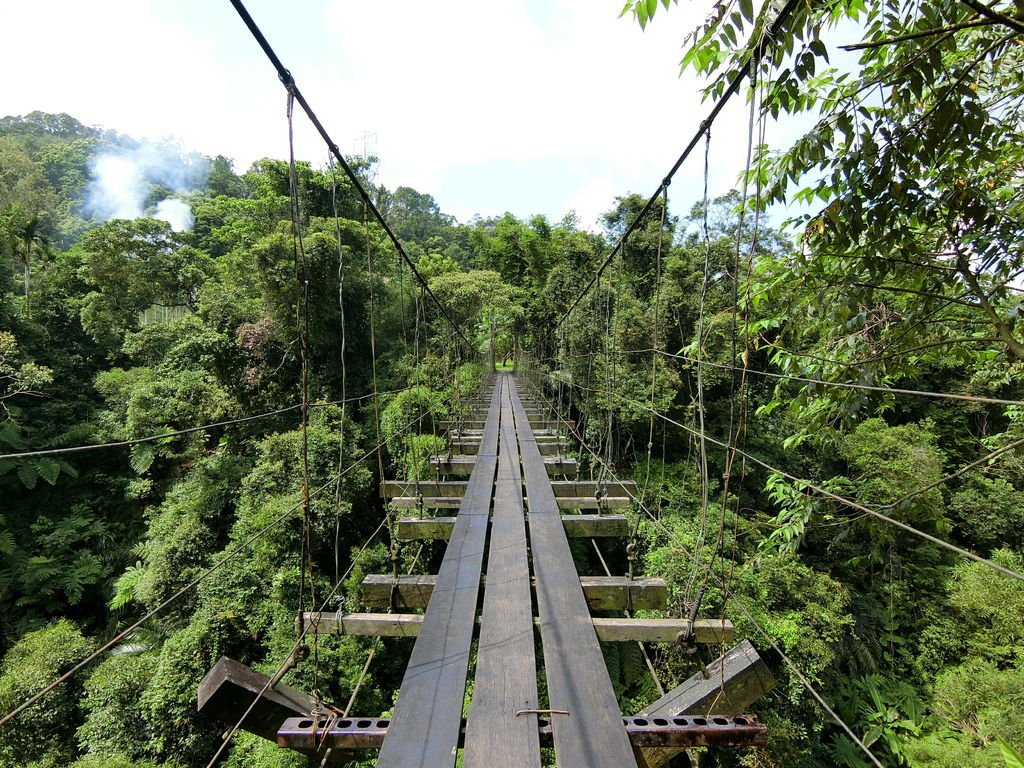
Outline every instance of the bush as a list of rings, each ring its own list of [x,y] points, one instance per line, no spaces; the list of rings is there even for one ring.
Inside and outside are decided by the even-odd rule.
[[[86,721],[78,730],[77,734],[82,750],[89,756],[99,755],[104,757],[113,756],[125,760],[138,759],[150,756],[154,728],[138,705],[142,693],[156,669],[158,654],[149,652],[137,655],[119,654],[108,657],[95,669],[86,682],[83,706],[86,711]]]
[[[26,710],[19,718],[0,729],[0,766],[20,766],[39,760],[45,765],[66,765],[72,761],[76,751],[73,728],[67,726],[79,721],[81,684],[75,677],[58,687]],[[90,653],[96,645],[92,640],[83,636],[74,623],[62,619],[43,629],[26,634],[8,653],[0,666],[0,711],[6,712],[20,705]]]

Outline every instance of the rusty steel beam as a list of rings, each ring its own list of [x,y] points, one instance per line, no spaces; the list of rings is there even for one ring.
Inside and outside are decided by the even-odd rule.
[[[645,749],[693,747],[743,747],[762,746],[766,744],[766,728],[751,715],[729,717],[721,716],[688,716],[674,717],[625,717],[622,722],[632,746]],[[276,734],[278,746],[306,752],[325,749],[358,750],[379,749],[391,723],[389,718],[360,718],[352,717],[342,719],[298,717],[286,720]],[[553,744],[551,717],[539,717],[538,722],[540,744],[548,748]],[[574,717],[587,717],[585,713],[567,716]],[[463,739],[465,735],[465,720],[461,731]]]

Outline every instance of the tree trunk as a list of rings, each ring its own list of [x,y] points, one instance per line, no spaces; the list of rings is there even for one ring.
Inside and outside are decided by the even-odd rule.
[[[24,312],[27,316],[30,311],[30,275],[31,253],[31,240],[26,241],[24,264]]]

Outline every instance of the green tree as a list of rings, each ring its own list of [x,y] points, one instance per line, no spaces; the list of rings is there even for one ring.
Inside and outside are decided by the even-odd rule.
[[[66,726],[79,720],[81,682],[73,682],[54,690],[28,709],[24,717],[0,728],[0,762],[13,768],[34,763],[41,767],[66,765],[72,762],[76,749],[73,730]],[[69,621],[62,619],[45,628],[26,634],[7,654],[0,665],[0,709],[6,712],[20,705],[93,650],[94,642],[83,636],[77,627]]]

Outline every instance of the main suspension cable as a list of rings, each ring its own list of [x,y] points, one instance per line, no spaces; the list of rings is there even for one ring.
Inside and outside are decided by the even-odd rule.
[[[277,72],[279,79],[298,104],[302,107],[308,118],[344,171],[362,199],[364,204],[382,228],[427,294],[458,336],[469,346],[469,342],[463,332],[431,290],[428,284],[411,259],[385,218],[375,204],[359,178],[342,154],[338,146],[332,139],[299,89],[291,72],[284,66],[247,10],[241,0],[229,0]]]
[[[735,74],[707,117],[703,120],[692,138],[632,223],[618,240],[598,269],[560,318],[545,336],[545,341],[559,328],[573,310],[599,279],[614,257],[620,251],[625,240],[629,237],[663,192],[668,187],[676,173],[703,137],[733,95],[738,92],[743,82],[764,54],[769,44],[777,38],[788,18],[802,0],[787,0],[786,4],[781,10],[770,27],[754,45],[746,62]]]

